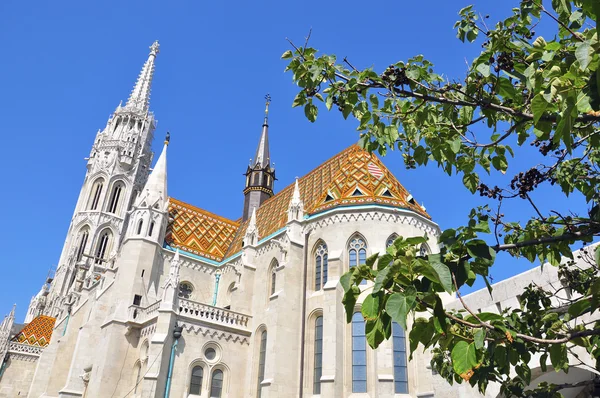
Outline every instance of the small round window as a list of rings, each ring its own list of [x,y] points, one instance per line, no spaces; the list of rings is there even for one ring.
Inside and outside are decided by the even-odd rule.
[[[214,348],[210,347],[208,347],[205,351],[204,353],[207,360],[211,361],[215,359],[216,355],[216,352]]]
[[[180,298],[189,299],[191,298],[193,290],[193,286],[188,282],[182,282],[179,284],[179,288],[178,295]]]

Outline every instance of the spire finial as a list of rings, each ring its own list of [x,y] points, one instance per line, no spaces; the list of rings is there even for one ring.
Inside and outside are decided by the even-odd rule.
[[[266,104],[265,111],[265,115],[264,124],[266,125],[268,122],[268,116],[269,108],[271,100],[271,97],[269,93],[268,92],[265,96]]]
[[[156,40],[150,47],[150,52],[147,60],[142,69],[125,107],[129,109],[135,109],[144,113],[148,111],[153,74],[154,74],[155,65],[154,65],[156,56],[159,52],[159,44]]]
[[[159,41],[157,40],[149,47],[151,51],[150,51],[149,55],[155,56],[160,52],[160,48]]]
[[[168,146],[170,142],[170,133],[171,132],[167,131],[165,138],[164,144]]]

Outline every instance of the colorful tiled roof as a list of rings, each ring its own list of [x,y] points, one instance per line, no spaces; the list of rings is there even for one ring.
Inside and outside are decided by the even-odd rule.
[[[423,208],[414,200],[409,200],[409,194],[406,190],[376,156],[361,149],[356,144],[334,156],[306,175],[298,180],[301,197],[306,214],[314,214],[341,206],[371,204],[377,204],[408,209],[430,218]],[[175,199],[171,198],[169,211],[172,220],[167,232],[166,241],[170,246],[217,261],[221,261],[241,250],[243,237],[249,222],[234,221],[223,218]],[[294,191],[294,182],[263,203],[257,210],[257,223],[261,239],[283,228],[287,222],[287,211]]]
[[[28,324],[16,335],[11,340],[17,342],[24,344],[46,347],[50,342],[56,318],[43,315],[39,315]]]
[[[340,206],[368,204],[380,204],[412,210],[428,218],[431,218],[415,200],[408,201],[409,194],[393,175],[374,154],[370,154],[356,145],[352,145],[298,180],[301,197],[307,214],[313,214]],[[291,184],[263,203],[257,210],[257,222],[260,238],[266,237],[283,227],[287,221],[287,212],[295,184]],[[247,228],[247,220],[240,227],[225,257],[227,257],[241,250],[243,237]]]
[[[216,261],[221,261],[230,246],[237,231],[240,225],[239,223],[216,215],[173,198],[169,199],[169,213],[171,221],[167,231],[165,241],[172,247]]]

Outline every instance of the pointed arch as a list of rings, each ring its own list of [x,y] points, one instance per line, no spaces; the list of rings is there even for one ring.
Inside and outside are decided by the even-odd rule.
[[[387,248],[390,247],[399,236],[397,233],[393,233],[387,238],[385,247]]]
[[[117,216],[120,212],[125,195],[126,187],[125,183],[121,180],[117,180],[112,183],[111,193],[109,197],[109,201],[108,201],[106,210],[110,213],[117,214]]]
[[[105,179],[102,177],[98,177],[93,183],[91,187],[90,194],[88,198],[88,204],[86,208],[88,210],[97,210],[99,205],[105,183]]]
[[[348,258],[348,269],[361,265],[366,263],[368,245],[366,240],[362,234],[355,232],[351,237],[348,242],[347,246]],[[359,284],[363,285],[366,284],[366,280],[364,280]]]
[[[140,219],[137,224],[136,234],[139,235],[141,234],[143,226],[143,219]]]
[[[77,238],[76,261],[78,262],[82,260],[89,238],[90,228],[88,225],[86,225],[80,229]]]
[[[96,246],[94,254],[96,264],[102,264],[108,257],[112,248],[113,238],[113,234],[111,229],[107,228],[101,231],[96,242]]]
[[[270,264],[268,277],[269,283],[269,292],[268,296],[273,296],[271,295],[275,294],[277,285],[276,281],[277,277],[277,268],[279,265],[277,259],[273,259]]]
[[[326,243],[320,238],[315,244],[313,252],[314,259],[315,281],[314,288],[315,286],[315,291],[321,290],[326,283],[328,278],[328,249]]]

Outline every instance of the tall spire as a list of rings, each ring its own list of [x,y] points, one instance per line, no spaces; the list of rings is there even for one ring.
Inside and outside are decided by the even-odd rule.
[[[155,68],[155,59],[159,51],[159,42],[155,41],[150,47],[150,51],[149,56],[142,69],[131,94],[126,104],[126,108],[138,110],[143,113],[148,112],[152,80]]]
[[[135,205],[138,206],[144,201],[146,201],[148,207],[153,206],[159,199],[163,205],[167,202],[167,150],[170,140],[170,133],[167,132],[167,134],[162,151],[139,197]]]
[[[262,168],[270,164],[269,144],[268,137],[268,114],[271,98],[269,94],[265,95],[266,104],[265,113],[260,140],[257,149],[255,159],[254,166],[258,166]]]

